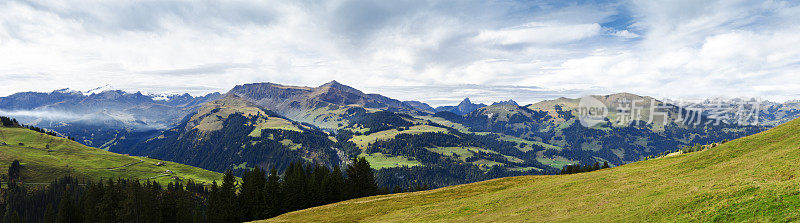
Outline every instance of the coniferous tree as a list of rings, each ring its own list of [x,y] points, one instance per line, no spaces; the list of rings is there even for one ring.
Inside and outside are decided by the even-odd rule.
[[[328,177],[330,170],[326,167],[322,165],[318,164],[313,164],[313,170],[310,175],[310,179],[308,183],[309,193],[309,207],[314,206],[318,206],[324,204],[328,199],[326,196],[325,182]],[[311,166],[309,166],[308,170],[312,170]]]
[[[401,187],[399,185],[395,185],[392,190],[392,193],[401,193],[403,192]]]
[[[5,209],[3,212],[3,222],[10,222],[13,214],[13,210],[11,206],[12,205],[9,205],[8,201],[6,201],[5,208]]]
[[[302,209],[308,207],[307,203],[306,172],[301,162],[291,162],[284,175],[282,190],[282,193],[284,197],[284,207],[286,212]]]
[[[58,213],[56,220],[57,223],[63,223],[80,222],[81,220],[79,215],[77,209],[73,203],[73,199],[71,189],[67,188],[62,195],[61,200],[59,204]]]
[[[121,209],[118,216],[120,221],[137,222],[144,222],[144,220],[139,218],[142,214],[143,207],[141,207],[140,202],[143,198],[142,195],[143,195],[140,191],[141,188],[137,181],[130,181],[125,189],[125,196],[121,203]]]
[[[265,173],[257,166],[252,170],[245,170],[242,176],[242,182],[240,192],[238,196],[241,207],[244,220],[254,220],[264,218],[264,211],[266,208],[265,193],[266,185],[266,181]]]
[[[105,191],[104,186],[102,182],[97,183],[93,182],[88,182],[86,191],[83,196],[82,203],[81,201],[83,212],[85,215],[85,220],[88,222],[97,222],[101,221],[100,217],[99,208],[100,201]],[[59,215],[61,215],[61,207],[59,207]]]
[[[208,205],[208,209],[207,216],[209,222],[224,222],[224,214],[222,209],[223,207],[222,202],[221,191],[216,181],[212,181],[210,189],[208,201],[207,200]]]
[[[282,209],[282,201],[281,190],[280,179],[277,173],[277,169],[273,167],[270,171],[270,173],[265,186],[265,198],[266,202],[265,217],[272,217],[276,216],[281,213]]]
[[[19,211],[14,211],[12,215],[11,214],[10,222],[13,223],[23,223],[23,221],[18,212]]]
[[[374,195],[378,193],[378,188],[371,168],[368,162],[363,156],[359,158],[353,158],[352,164],[348,165],[346,172],[347,172],[346,184],[348,189],[349,198],[357,198]]]
[[[9,165],[7,177],[8,177],[8,184],[9,188],[16,186],[16,185],[21,179],[21,168],[22,168],[20,163],[19,160],[14,160],[10,166]]]
[[[223,215],[222,222],[240,222],[240,210],[236,204],[236,180],[231,171],[229,170],[224,173],[223,182],[220,188],[221,205]]]
[[[324,183],[326,203],[332,203],[340,201],[345,197],[343,193],[344,189],[344,177],[340,167],[336,165],[333,170],[328,176]]]
[[[114,222],[116,219],[116,212],[119,207],[118,205],[118,201],[115,182],[112,180],[108,180],[108,184],[105,189],[98,205],[98,212],[99,222]]]
[[[178,222],[178,216],[177,199],[175,191],[176,184],[172,182],[167,184],[167,189],[163,193],[161,197],[160,207],[161,213],[159,222]]]
[[[52,204],[47,204],[47,206],[45,210],[45,214],[44,214],[42,222],[45,223],[55,223],[56,215],[54,210]]]

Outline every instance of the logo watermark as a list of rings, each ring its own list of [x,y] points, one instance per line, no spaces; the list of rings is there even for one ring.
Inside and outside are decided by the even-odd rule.
[[[724,99],[720,98],[696,100],[686,99],[661,101],[651,98],[645,98],[637,97],[633,98],[621,97],[611,99],[592,96],[585,96],[580,98],[576,112],[581,125],[588,127],[596,127],[607,123],[613,125],[623,126],[632,125],[666,125],[670,123],[681,123],[685,125],[720,125],[725,124],[748,125],[758,125],[762,107],[764,102],[758,98],[744,99]]]
[[[586,127],[594,127],[598,125],[606,122],[606,118],[608,118],[609,110],[607,106],[601,101],[591,96],[585,96],[581,97],[577,110],[579,120],[582,125]]]

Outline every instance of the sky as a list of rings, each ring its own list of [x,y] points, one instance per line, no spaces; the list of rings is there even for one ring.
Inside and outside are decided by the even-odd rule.
[[[627,92],[660,98],[757,97],[777,101],[800,99],[800,3],[796,1],[699,1],[691,0],[647,1],[403,1],[338,0],[334,1],[178,1],[166,0],[144,1],[36,1],[0,0],[0,96],[26,91],[49,91],[65,88],[84,90],[106,85],[122,90],[155,93],[190,93],[196,95],[212,92],[225,92],[239,83],[270,82],[291,85],[316,86],[334,80],[370,93],[378,93],[401,100],[418,100],[435,105],[454,104],[466,97],[485,103],[513,98],[522,104],[563,96]]]

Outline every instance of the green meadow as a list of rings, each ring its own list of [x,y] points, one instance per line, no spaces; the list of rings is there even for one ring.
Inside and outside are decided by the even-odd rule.
[[[162,183],[191,179],[197,182],[208,183],[222,180],[222,174],[176,163],[141,157],[122,155],[95,148],[85,146],[76,142],[60,137],[55,137],[23,128],[14,128],[0,127],[0,169],[7,169],[14,160],[19,160],[23,167],[22,172],[24,182],[32,184],[48,183],[53,180],[68,175],[85,179],[108,179],[125,178],[156,181]],[[160,161],[163,165],[157,165]]]

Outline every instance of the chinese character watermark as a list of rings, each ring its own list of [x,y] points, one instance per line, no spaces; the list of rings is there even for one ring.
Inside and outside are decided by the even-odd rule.
[[[701,100],[663,100],[636,98],[619,98],[605,102],[593,96],[586,96],[581,98],[576,112],[581,124],[586,127],[595,127],[606,123],[619,126],[638,125],[667,125],[672,123],[690,126],[711,125],[758,125],[763,101],[757,98],[746,99],[722,99],[718,98]]]

